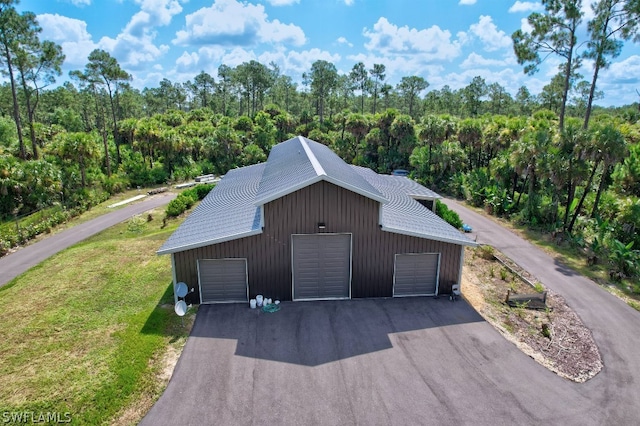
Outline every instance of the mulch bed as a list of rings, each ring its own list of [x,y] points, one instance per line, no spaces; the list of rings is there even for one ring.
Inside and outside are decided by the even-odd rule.
[[[501,332],[505,337],[538,362],[561,376],[576,382],[583,382],[593,377],[601,370],[603,365],[600,353],[589,329],[585,327],[578,315],[569,307],[563,297],[547,289],[546,303],[549,309],[541,310],[532,310],[525,307],[510,307],[504,302],[508,289],[514,294],[535,293],[535,289],[517,276],[523,274],[530,283],[536,283],[537,279],[499,252],[494,253],[510,267],[506,269],[502,264],[476,249],[467,249],[472,252],[465,256],[465,274],[462,291],[464,296],[484,318]]]

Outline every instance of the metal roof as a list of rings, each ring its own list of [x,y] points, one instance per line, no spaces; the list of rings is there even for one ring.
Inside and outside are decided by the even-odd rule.
[[[393,185],[407,195],[414,199],[418,199],[433,200],[442,198],[439,194],[421,185],[408,177],[395,175],[379,175],[383,178],[388,180],[390,185]]]
[[[255,205],[262,205],[317,182],[323,180],[327,181],[361,195],[383,203],[387,202],[386,198],[374,187],[357,173],[336,154],[323,144],[299,136],[274,146],[269,155],[255,201]]]
[[[231,170],[202,201],[169,238],[156,253],[164,254],[177,252],[227,241],[261,233],[263,216],[261,206],[255,206],[254,201],[266,163],[254,165]]]
[[[409,179],[405,177],[381,175],[367,168],[356,166],[350,166],[381,192],[390,202],[381,205],[380,224],[383,231],[402,234],[456,244],[473,246],[477,244],[442,219],[433,212],[416,201],[411,194],[414,192],[435,194],[439,198],[440,196],[416,183],[408,183]],[[424,188],[419,192],[417,187]]]
[[[398,176],[380,175],[367,168],[348,165],[327,147],[300,136],[274,146],[268,158],[268,162],[231,170],[225,176],[159,249],[158,254],[173,253],[263,233],[263,205],[267,203],[319,181],[324,180],[381,203],[381,220],[382,230],[458,244],[474,245],[476,244],[412,198],[440,198],[437,194],[405,177]]]

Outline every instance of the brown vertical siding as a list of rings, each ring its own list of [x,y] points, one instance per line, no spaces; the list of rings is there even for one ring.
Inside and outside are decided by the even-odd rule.
[[[441,253],[440,264],[439,293],[450,293],[451,283],[458,281],[460,254],[460,246],[421,238],[381,231],[379,225],[379,203],[327,182],[321,181],[266,204],[264,208],[264,229],[262,234],[186,251],[175,253],[176,277],[178,281],[184,281],[191,287],[198,287],[196,259],[247,258],[249,290],[251,298],[260,293],[283,300],[292,300],[291,234],[332,233],[351,233],[353,246],[352,261],[352,297],[392,297],[394,258],[395,253]],[[197,303],[198,294],[192,294],[189,302]],[[324,222],[326,227],[321,232],[318,228],[319,222]]]

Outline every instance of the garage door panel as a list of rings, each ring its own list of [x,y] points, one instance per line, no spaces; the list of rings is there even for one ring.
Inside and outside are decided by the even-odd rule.
[[[351,262],[351,236],[347,234],[313,234],[309,235],[293,235],[293,249],[294,299],[326,299],[349,298],[350,294]]]
[[[437,294],[437,290],[439,259],[439,254],[432,254],[422,253],[420,254],[396,254],[395,259],[394,282],[394,296],[431,295]]]
[[[229,302],[247,302],[247,272],[246,259],[202,259],[198,261],[199,279],[202,303]]]

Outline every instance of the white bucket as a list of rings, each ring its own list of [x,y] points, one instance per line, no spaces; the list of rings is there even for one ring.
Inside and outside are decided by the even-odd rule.
[[[250,307],[251,309],[255,309],[256,307],[256,303],[257,305],[256,299],[251,299],[250,302]]]
[[[257,295],[256,298],[257,307],[262,307],[263,305],[263,296],[261,295]]]
[[[271,298],[268,298],[267,301],[267,305],[271,305],[273,303]]]

